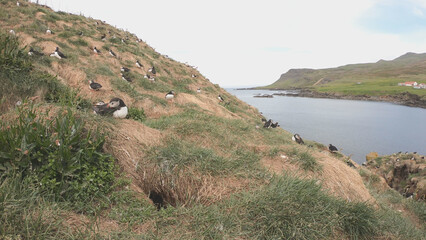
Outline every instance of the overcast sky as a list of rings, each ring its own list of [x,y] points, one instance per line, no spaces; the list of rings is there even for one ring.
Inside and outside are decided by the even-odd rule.
[[[212,1],[194,0],[133,0],[108,1],[102,0],[38,0],[42,4],[46,4],[54,9],[78,14],[103,20],[110,24],[136,34],[159,52],[181,62],[187,62],[198,67],[199,71],[213,82],[223,87],[238,86],[259,86],[273,83],[284,73],[293,68],[328,68],[354,63],[376,62],[381,59],[391,60],[407,52],[426,53],[426,0],[267,0],[263,1],[253,0],[216,0]]]

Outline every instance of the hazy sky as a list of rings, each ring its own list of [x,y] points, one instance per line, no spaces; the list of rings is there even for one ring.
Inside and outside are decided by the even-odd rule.
[[[198,67],[199,71],[213,82],[223,87],[236,86],[253,86],[266,85],[274,82],[284,73],[292,68],[328,68],[353,63],[375,62],[381,59],[391,60],[407,52],[426,53],[426,0],[267,0],[263,1],[245,0],[216,0],[212,1],[194,0],[133,0],[108,1],[94,0],[38,0],[42,4],[46,4],[54,9],[78,14],[103,20],[110,24],[136,34],[159,52],[181,62],[187,62]]]

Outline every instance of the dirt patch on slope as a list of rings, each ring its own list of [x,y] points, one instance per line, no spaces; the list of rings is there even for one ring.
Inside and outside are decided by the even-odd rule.
[[[118,159],[118,163],[129,176],[136,181],[132,182],[131,188],[137,192],[143,192],[138,185],[138,182],[143,181],[137,170],[143,162],[144,152],[150,147],[157,145],[159,145],[163,136],[159,131],[148,127],[138,122],[131,120],[124,119],[122,120],[114,120],[120,122],[111,126],[112,136],[107,139],[106,151],[114,156]]]
[[[357,170],[350,167],[341,160],[336,158],[326,151],[319,152],[315,152],[311,153],[322,167],[322,171],[318,172],[308,172],[298,168],[296,163],[292,162],[290,158],[284,154],[273,158],[264,158],[260,161],[267,169],[276,174],[283,174],[284,171],[295,173],[297,176],[318,179],[322,184],[324,188],[334,195],[349,201],[353,201],[374,203],[375,199],[370,194]]]

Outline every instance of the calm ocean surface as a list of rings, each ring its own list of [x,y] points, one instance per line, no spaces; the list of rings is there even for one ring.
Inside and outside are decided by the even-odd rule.
[[[302,138],[316,141],[326,145],[331,143],[347,156],[352,155],[352,159],[359,163],[364,162],[366,154],[373,151],[378,152],[380,156],[400,152],[417,152],[426,156],[426,109],[409,107],[381,102],[309,98],[297,97],[275,96],[271,98],[253,98],[257,94],[271,94],[278,91],[256,90],[245,90],[225,89],[230,93],[249,104],[257,108],[266,117],[278,122],[282,128],[292,133],[299,133]]]

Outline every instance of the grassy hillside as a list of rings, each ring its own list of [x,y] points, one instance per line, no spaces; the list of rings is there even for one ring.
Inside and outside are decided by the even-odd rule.
[[[328,152],[325,146],[305,139],[306,145],[299,145],[291,141],[292,134],[282,129],[263,129],[260,112],[210,82],[192,67],[175,61],[156,52],[133,34],[113,27],[101,21],[61,12],[54,12],[47,7],[23,2],[18,7],[15,1],[0,0],[0,213],[0,239],[384,239],[422,239],[426,229],[414,204],[424,204],[401,198],[396,202],[383,195],[393,191],[371,179],[381,178],[365,169],[349,167],[345,156]],[[122,98],[131,111],[127,120],[93,115],[91,105],[99,101],[108,101],[114,97]],[[130,68],[131,83],[121,79],[120,72],[122,66]],[[94,80],[104,86],[99,92],[88,89],[88,80]],[[58,46],[68,58],[60,59],[48,56]],[[150,67],[156,67],[155,83],[144,78]],[[168,101],[163,97],[171,89],[177,93],[175,99]],[[45,54],[31,57],[27,54],[30,47]],[[111,49],[118,55],[117,59],[107,53]],[[136,59],[143,64],[144,68],[135,67]],[[102,50],[100,54],[93,53],[92,47]],[[225,98],[223,103],[216,98],[219,94]],[[55,34],[46,34],[48,28]],[[8,33],[12,28],[15,34]],[[105,34],[106,40],[100,38]]]
[[[265,88],[278,88],[282,89],[297,88],[309,88],[321,92],[336,93],[340,93],[348,95],[367,95],[371,96],[392,95],[404,92],[415,94],[425,98],[426,94],[426,90],[422,89],[414,89],[410,87],[401,87],[397,85],[399,82],[412,81],[416,81],[419,83],[426,83],[426,54],[408,53],[390,61],[381,60],[375,63],[345,65],[340,67],[334,68],[314,70],[315,69],[291,69],[286,73],[281,75],[280,79]]]

